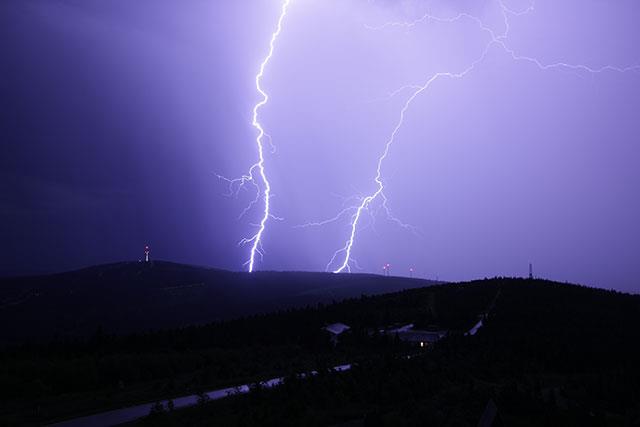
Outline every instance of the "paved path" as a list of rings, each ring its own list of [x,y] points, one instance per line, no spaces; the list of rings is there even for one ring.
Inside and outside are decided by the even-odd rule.
[[[49,425],[52,427],[108,427],[130,422],[149,415],[151,409],[155,403],[144,404],[110,411],[73,419],[66,421]],[[226,388],[212,391],[205,393],[210,400],[218,400],[232,395],[245,394],[250,391],[250,387],[247,383],[239,386]],[[174,408],[177,409],[197,405],[199,396],[197,394],[173,399]],[[261,382],[261,385],[266,388],[272,388],[280,385],[284,382],[284,377],[280,377]],[[333,368],[334,371],[341,372],[351,369],[351,364],[345,364]],[[169,400],[163,400],[159,402],[166,408]],[[317,375],[317,370],[300,376]]]
[[[73,419],[66,421],[49,425],[52,427],[109,427],[133,421],[146,416],[150,413],[151,409],[155,403],[149,403],[110,411]],[[232,395],[245,394],[250,391],[250,387],[247,383],[243,385],[216,390],[205,393],[210,400],[218,400]],[[199,398],[198,394],[173,399],[174,409],[178,409],[196,405]],[[482,314],[480,320],[464,335],[475,335],[479,329],[483,326],[483,321],[493,308],[500,294],[499,290],[490,305],[486,312]],[[283,376],[262,382],[261,385],[266,388],[272,388],[281,385],[284,380]],[[334,367],[333,370],[337,372],[343,372],[351,369],[351,363]],[[312,371],[301,375],[303,377],[310,375],[316,375],[318,371]],[[159,402],[166,408],[169,400],[163,400]],[[407,360],[418,355],[418,354],[406,356]]]

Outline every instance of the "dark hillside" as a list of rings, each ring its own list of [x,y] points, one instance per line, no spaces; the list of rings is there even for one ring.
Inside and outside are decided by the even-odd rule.
[[[12,424],[24,422],[39,424],[43,421],[144,402],[154,398],[177,396],[283,375],[309,371],[321,367],[367,359],[382,354],[402,354],[415,351],[411,346],[403,345],[391,337],[372,333],[385,326],[414,321],[445,328],[470,327],[495,296],[498,287],[489,284],[485,286],[439,285],[378,296],[368,296],[310,308],[294,309],[206,325],[123,336],[96,333],[87,339],[60,340],[51,343],[13,347],[0,352],[0,397],[5,403],[5,410],[0,412],[0,426],[3,419]],[[342,338],[336,347],[331,344],[323,326],[335,322],[347,322],[352,330]],[[352,277],[324,275],[328,277]]]
[[[248,395],[229,398],[170,413],[160,413],[139,423],[156,426],[261,425],[306,425],[393,426],[398,425],[475,426],[490,401],[498,410],[498,421],[507,426],[565,425],[574,426],[628,426],[640,423],[640,296],[538,280],[500,278],[467,283],[438,285],[377,296],[367,296],[306,308],[292,309],[199,326],[121,336],[98,332],[87,338],[8,348],[0,353],[1,425],[33,425],[161,399],[172,398],[287,375],[285,386],[269,390],[259,389]],[[381,328],[411,323],[421,328],[447,330],[449,336],[424,348],[400,340],[398,336],[378,333]],[[333,345],[322,326],[336,322],[344,322],[352,328]],[[325,368],[349,362],[353,367],[349,372],[329,373]],[[299,379],[295,374],[319,369],[320,375]],[[467,333],[482,318],[483,324],[474,336]],[[318,275],[330,279],[350,276]],[[368,280],[366,275],[353,280]]]
[[[464,301],[482,289],[499,288],[500,293],[483,326],[475,336],[452,335],[421,355],[410,359],[389,353],[374,354],[362,359],[350,372],[326,374],[303,380],[292,378],[281,388],[215,402],[196,408],[157,415],[139,423],[143,425],[175,426],[180,425],[302,425],[395,426],[399,425],[476,426],[487,406],[495,405],[498,414],[491,425],[518,426],[560,425],[565,426],[630,426],[640,424],[640,296],[543,281],[496,279],[468,284],[446,286],[445,294],[456,294]],[[406,291],[405,296],[418,291]]]

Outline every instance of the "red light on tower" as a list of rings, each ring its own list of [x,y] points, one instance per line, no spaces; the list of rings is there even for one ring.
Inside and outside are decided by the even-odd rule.
[[[411,266],[410,270],[409,268],[410,276],[412,279],[414,270]]]
[[[145,245],[144,251],[145,257],[145,262],[149,262],[149,257],[150,249],[148,245]]]

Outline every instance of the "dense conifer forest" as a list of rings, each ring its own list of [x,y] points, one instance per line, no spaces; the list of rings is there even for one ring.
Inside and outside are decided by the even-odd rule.
[[[439,285],[376,296],[370,296],[198,326],[127,335],[114,335],[98,330],[90,337],[5,348],[0,355],[0,379],[3,404],[0,425],[34,425],[143,402],[172,398],[245,383],[255,383],[252,393],[200,404],[182,411],[158,406],[152,415],[137,422],[143,425],[410,425],[476,425],[489,405],[498,409],[493,425],[633,425],[640,422],[640,330],[640,296],[539,280],[497,278],[467,283]],[[450,331],[446,338],[424,348],[403,342],[392,334],[380,333],[381,329],[411,323],[421,329]],[[333,344],[323,326],[339,321],[352,327]],[[285,385],[267,390],[258,381],[285,375]],[[348,372],[331,372],[330,367],[348,362],[353,367]],[[481,318],[484,324],[475,335],[466,334]],[[314,370],[319,374],[300,378],[298,374]]]

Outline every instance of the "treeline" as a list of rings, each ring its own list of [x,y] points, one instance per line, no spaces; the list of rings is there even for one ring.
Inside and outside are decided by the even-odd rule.
[[[0,398],[8,403],[0,412],[0,416],[15,423],[27,420],[35,423],[72,414],[124,406],[148,400],[182,395],[277,376],[297,373],[365,358],[378,354],[401,354],[407,352],[407,346],[392,338],[374,333],[380,327],[405,323],[449,329],[469,328],[495,295],[498,286],[486,283],[486,286],[457,285],[443,285],[372,297],[365,296],[331,304],[284,311],[213,324],[124,336],[111,335],[100,329],[88,339],[62,340],[47,344],[25,345],[3,350],[0,354]],[[337,346],[333,345],[323,327],[333,322],[343,322],[351,327],[350,332],[341,338]]]
[[[249,395],[210,403],[186,410],[157,414],[138,423],[143,426],[268,425],[305,425],[394,426],[399,425],[476,426],[490,401],[499,409],[494,425],[523,426],[555,425],[572,426],[631,426],[640,423],[640,344],[640,297],[605,291],[541,281],[498,279],[474,284],[478,286],[499,286],[501,292],[482,329],[474,336],[453,334],[430,351],[408,360],[398,354],[376,354],[362,360],[349,372],[329,374],[303,380],[292,378],[282,387],[274,390],[257,390]],[[461,296],[469,288],[462,287]]]

